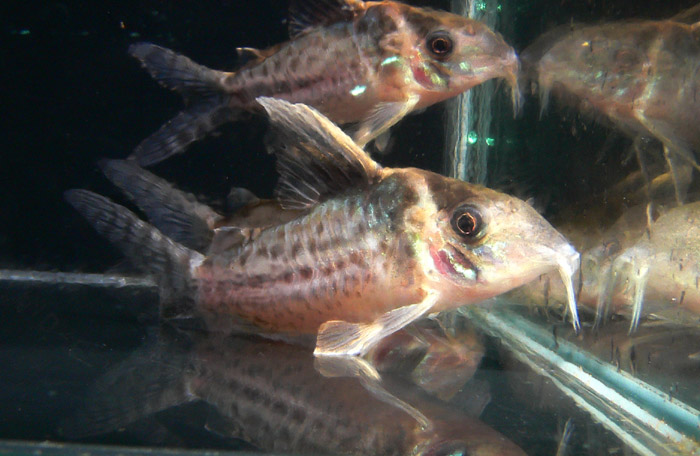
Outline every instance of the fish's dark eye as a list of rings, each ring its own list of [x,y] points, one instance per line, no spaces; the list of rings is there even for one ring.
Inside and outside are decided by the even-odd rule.
[[[439,32],[429,36],[427,40],[427,46],[430,52],[435,56],[439,58],[444,58],[450,55],[453,49],[453,41],[447,33],[443,32]]]
[[[473,205],[464,205],[457,208],[452,215],[451,223],[452,227],[456,233],[466,240],[476,240],[482,234],[483,228],[483,219],[479,211]]]

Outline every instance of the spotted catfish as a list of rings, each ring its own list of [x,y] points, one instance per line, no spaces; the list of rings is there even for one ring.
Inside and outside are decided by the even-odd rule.
[[[506,78],[512,86],[514,100],[518,100],[517,75],[519,64],[515,52],[501,37],[483,24],[451,13],[410,6],[394,1],[365,2],[358,0],[292,0],[290,11],[290,41],[266,50],[238,49],[253,61],[234,72],[216,71],[195,63],[188,58],[153,44],[143,43],[131,45],[130,52],[163,86],[182,93],[188,101],[188,107],[137,147],[133,155],[142,166],[153,164],[184,150],[191,143],[200,139],[222,124],[237,119],[244,111],[256,111],[260,109],[255,100],[259,96],[275,97],[312,106],[337,124],[353,124],[353,137],[358,144],[363,145],[380,135],[410,112],[452,97],[492,78]]]
[[[269,114],[278,142],[272,142],[280,175],[276,193],[281,209],[297,211],[297,218],[268,226],[238,245],[232,245],[218,253],[203,254],[181,243],[199,210],[182,210],[167,197],[158,202],[158,191],[132,190],[153,176],[132,164],[136,176],[119,179],[140,205],[169,236],[137,218],[132,212],[84,189],[70,191],[66,198],[104,235],[124,250],[134,261],[157,277],[167,302],[179,297],[189,298],[189,311],[202,317],[213,330],[249,330],[278,337],[316,334],[316,354],[363,354],[378,341],[419,318],[439,311],[481,301],[516,287],[558,267],[570,289],[570,305],[577,323],[571,276],[578,265],[578,252],[527,203],[499,192],[418,169],[381,168],[344,133],[310,106],[262,97],[258,101]]]

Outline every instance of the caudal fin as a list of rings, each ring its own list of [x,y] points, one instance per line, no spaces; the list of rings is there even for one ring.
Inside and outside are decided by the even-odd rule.
[[[229,73],[210,69],[168,49],[148,43],[138,43],[130,46],[129,53],[141,62],[142,66],[163,86],[182,94],[188,107],[137,146],[130,158],[134,159],[142,166],[152,165],[184,151],[188,145],[204,137],[221,125],[237,118],[241,110],[229,107],[229,96],[223,88],[222,81]]]
[[[102,160],[99,165],[107,178],[124,192],[146,215],[151,223],[157,227],[168,238],[187,247],[201,252],[207,249],[212,242],[214,225],[223,218],[209,207],[197,201],[194,195],[178,190],[168,182],[154,175],[130,161],[118,160]]]
[[[193,296],[192,289],[191,270],[194,265],[201,263],[204,257],[197,252],[189,249],[171,240],[154,227],[140,219],[130,211],[106,198],[86,190],[70,190],[65,193],[65,199],[88,220],[99,233],[107,238],[119,248],[137,267],[154,276],[161,289],[166,302],[178,297],[188,298]]]
[[[171,337],[160,338],[153,343],[149,343],[135,351],[128,357],[113,367],[93,385],[88,390],[82,403],[75,412],[61,422],[62,435],[72,439],[76,439],[103,434],[125,428],[156,413],[191,401],[195,399],[188,390],[186,380],[188,373],[188,348]],[[164,334],[171,332],[164,326]]]

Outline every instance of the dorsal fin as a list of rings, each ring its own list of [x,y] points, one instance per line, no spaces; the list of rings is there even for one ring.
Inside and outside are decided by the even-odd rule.
[[[304,31],[310,28],[330,25],[339,22],[350,21],[356,17],[356,15],[364,9],[364,2],[361,0],[291,0],[289,11],[288,21],[290,38],[294,38],[304,33]]]
[[[258,62],[262,60],[266,57],[262,51],[258,49],[249,47],[237,47],[236,51],[238,58],[238,65],[243,66],[251,62]]]
[[[270,149],[277,157],[277,168],[280,176],[275,193],[277,198],[285,209],[306,209],[320,202],[353,188],[364,187],[377,180],[381,174],[381,166],[374,161],[341,130],[334,124],[315,110],[303,104],[293,104],[283,100],[265,97],[261,97],[256,100],[268,113],[272,125]]]
[[[680,12],[670,18],[671,21],[683,23],[691,25],[697,23],[700,19],[700,4],[697,4]]]

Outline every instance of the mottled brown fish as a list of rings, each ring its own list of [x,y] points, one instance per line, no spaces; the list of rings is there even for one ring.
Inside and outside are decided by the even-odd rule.
[[[132,212],[102,197],[84,190],[69,191],[66,198],[104,235],[123,249],[131,259],[158,278],[166,303],[178,297],[189,298],[189,312],[203,317],[215,331],[250,330],[272,336],[317,335],[316,349],[319,354],[362,354],[381,339],[423,316],[487,299],[521,285],[557,267],[567,284],[574,323],[578,324],[570,277],[578,265],[578,252],[528,204],[516,198],[485,188],[417,169],[383,169],[337,127],[311,107],[263,97],[257,101],[267,110],[279,142],[271,146],[276,152],[280,177],[276,194],[281,208],[296,211],[296,218],[271,225],[220,252],[205,254],[193,248],[192,232],[210,233],[217,214],[199,203],[188,204],[188,196],[172,197],[173,188],[130,162],[106,162],[107,175],[129,194],[162,232],[137,218]]]
[[[290,10],[290,41],[263,51],[246,48],[240,51],[252,58],[252,62],[233,72],[218,71],[207,68],[169,50],[149,43],[132,44],[130,52],[164,86],[182,93],[188,101],[188,107],[137,147],[133,156],[142,165],[151,165],[182,151],[191,143],[198,140],[223,123],[234,120],[244,111],[259,111],[256,97],[267,96],[310,105],[337,124],[355,124],[352,137],[361,146],[380,135],[410,112],[452,97],[492,78],[506,78],[512,86],[514,103],[518,98],[517,79],[519,64],[514,51],[498,34],[479,22],[446,12],[410,6],[394,1],[365,2],[358,0],[308,0],[292,2]]]
[[[693,167],[698,168],[694,154],[700,147],[700,130],[697,126],[697,120],[700,116],[700,82],[697,75],[700,70],[700,43],[697,39],[699,24],[691,25],[670,20],[660,21],[645,20],[608,23],[600,25],[566,27],[545,35],[523,52],[523,60],[538,83],[544,106],[551,93],[575,99],[587,107],[611,120],[616,127],[633,137],[654,137],[662,143],[666,159],[674,181],[677,201],[683,202],[690,181]]]
[[[396,376],[385,375],[379,387],[382,393],[367,388],[356,378],[324,377],[316,370],[314,358],[310,350],[286,344],[249,338],[224,337],[209,335],[187,345],[162,339],[157,344],[144,347],[110,370],[92,389],[84,408],[62,427],[71,438],[94,435],[125,428],[158,412],[197,401],[212,405],[206,428],[222,436],[241,439],[263,450],[276,453],[396,456],[524,456],[524,452],[500,433],[475,418],[428,395]]]

